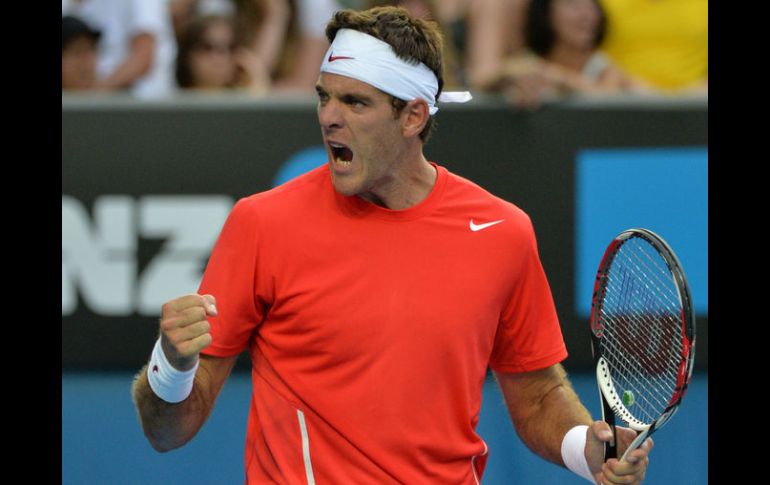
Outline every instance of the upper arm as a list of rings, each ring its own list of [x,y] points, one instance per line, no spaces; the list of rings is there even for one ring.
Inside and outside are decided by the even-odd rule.
[[[511,417],[515,425],[536,413],[547,395],[566,383],[566,373],[561,365],[557,363],[543,369],[527,372],[515,373],[495,372],[495,376],[504,398]]]
[[[198,294],[210,294],[215,297],[218,311],[217,316],[208,316],[212,343],[201,352],[204,354],[223,357],[237,355],[247,348],[254,331],[261,322],[271,293],[271,272],[267,269],[259,270],[260,236],[261,231],[256,209],[250,199],[240,199],[233,208],[225,221],[212,250],[198,290]]]
[[[540,260],[533,226],[529,217],[520,210],[510,211],[511,233],[508,238],[509,257],[503,270],[510,275],[509,284],[505,289],[506,294],[489,362],[492,371],[508,373],[523,373],[537,369],[542,369],[564,360],[568,356],[554,302],[543,266]]]

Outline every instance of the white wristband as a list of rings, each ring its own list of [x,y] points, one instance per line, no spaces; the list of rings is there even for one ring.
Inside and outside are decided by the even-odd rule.
[[[588,427],[587,425],[578,425],[569,430],[564,437],[561,446],[561,456],[567,468],[578,475],[588,480],[592,483],[596,483],[588,465],[585,454],[586,439]]]
[[[170,403],[177,403],[183,401],[188,397],[192,390],[195,374],[199,364],[199,359],[191,370],[184,371],[180,371],[174,368],[168,361],[162,349],[160,337],[155,344],[147,371],[149,384],[154,393],[163,400]]]

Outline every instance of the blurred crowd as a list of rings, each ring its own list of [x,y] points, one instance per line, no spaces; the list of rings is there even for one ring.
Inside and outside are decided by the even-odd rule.
[[[671,96],[708,94],[708,0],[62,0],[62,92],[125,92],[142,99],[167,97],[185,93],[216,93],[239,92],[259,97],[274,94],[313,94],[321,60],[328,47],[324,27],[336,10],[347,8],[361,9],[389,5],[404,7],[414,16],[438,23],[445,36],[445,90],[468,89],[475,93],[500,93],[514,105],[536,108],[545,100],[573,95],[649,94]]]

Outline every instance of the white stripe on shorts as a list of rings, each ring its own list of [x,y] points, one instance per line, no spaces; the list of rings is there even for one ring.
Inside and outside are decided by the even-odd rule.
[[[298,417],[302,440],[302,447],[303,455],[306,477],[308,485],[315,485],[314,477],[310,455],[309,441],[306,424],[303,411],[297,410]]]
[[[478,456],[483,456],[487,454],[489,450],[487,445],[482,439],[482,443],[484,444],[484,449],[483,453],[480,454],[482,455],[476,455],[472,457],[471,462],[471,466],[476,485],[480,485],[479,477],[478,476],[475,465],[475,458]]]

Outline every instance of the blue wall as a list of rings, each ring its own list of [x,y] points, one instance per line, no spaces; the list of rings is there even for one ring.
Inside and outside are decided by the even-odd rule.
[[[607,246],[614,237],[622,231],[634,227],[646,228],[658,234],[672,247],[683,267],[689,283],[696,314],[707,315],[708,311],[708,152],[706,147],[654,147],[656,148],[590,149],[581,150],[576,156],[575,195],[575,306],[579,314],[586,317],[590,314],[590,305],[597,269]]]
[[[62,484],[167,484],[243,484],[243,449],[250,387],[249,374],[235,373],[225,385],[210,419],[195,439],[184,448],[164,454],[155,453],[143,436],[130,397],[131,374],[64,373],[62,379]],[[708,415],[708,380],[705,374],[696,376],[678,414],[654,438],[656,443],[646,481],[647,485],[691,485],[707,483]],[[490,446],[490,454],[483,480],[484,484],[586,484],[584,480],[542,460],[528,451],[515,435],[496,384],[489,379],[486,384],[478,432]],[[576,374],[571,377],[576,390],[594,416],[600,416],[597,390],[592,375]]]

